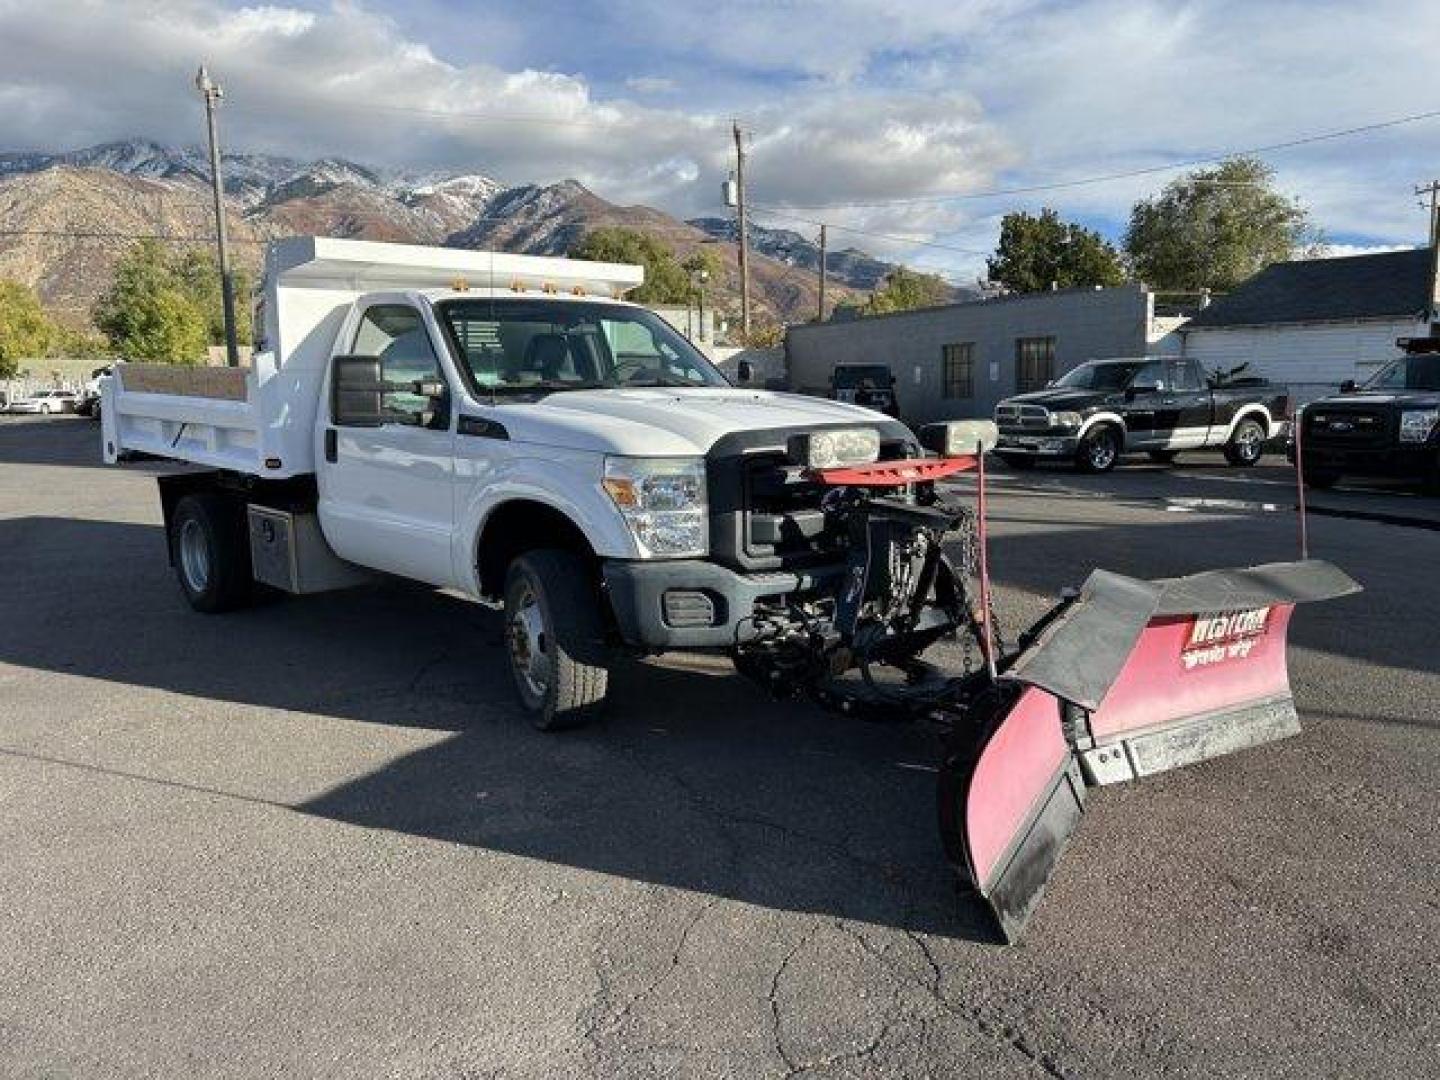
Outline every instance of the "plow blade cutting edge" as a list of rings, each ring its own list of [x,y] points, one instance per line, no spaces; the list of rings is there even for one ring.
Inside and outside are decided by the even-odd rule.
[[[1006,940],[1017,940],[1083,810],[1086,787],[1135,779],[1295,734],[1299,731],[1286,665],[1286,633],[1294,604],[1343,596],[1360,590],[1354,581],[1329,563],[1313,560],[1203,573],[1151,583],[1099,570],[1045,625],[1035,642],[1006,667],[988,713],[955,735],[940,772],[940,825],[948,856],[991,910]]]

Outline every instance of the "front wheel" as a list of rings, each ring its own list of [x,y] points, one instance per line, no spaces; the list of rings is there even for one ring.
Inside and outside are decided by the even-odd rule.
[[[1076,464],[1080,471],[1088,473],[1102,473],[1110,471],[1116,465],[1121,449],[1120,434],[1114,427],[1102,426],[1093,429],[1082,439],[1076,455]]]
[[[607,690],[609,651],[604,643],[597,588],[582,559],[566,551],[542,549],[519,556],[508,569],[504,597],[505,634],[512,676],[520,703],[538,729],[551,731],[580,726],[591,720],[602,709]]]
[[[1258,420],[1246,418],[1238,424],[1224,450],[1226,459],[1232,466],[1247,467],[1257,464],[1263,454],[1266,433]]]

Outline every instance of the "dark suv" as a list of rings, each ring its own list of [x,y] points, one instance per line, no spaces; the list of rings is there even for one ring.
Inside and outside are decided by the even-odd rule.
[[[1305,483],[1314,487],[1330,487],[1346,474],[1418,480],[1433,488],[1440,487],[1440,337],[1400,339],[1398,343],[1406,355],[1388,364],[1360,388],[1347,382],[1340,395],[1308,403],[1301,409],[1300,454]],[[1295,461],[1296,452],[1293,440],[1288,455]]]

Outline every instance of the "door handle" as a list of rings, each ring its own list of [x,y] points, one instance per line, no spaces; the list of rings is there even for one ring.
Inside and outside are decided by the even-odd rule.
[[[1168,405],[1172,405],[1177,403],[1179,399],[1171,398],[1162,399],[1162,404]]]
[[[326,461],[330,463],[336,463],[338,460],[338,432],[333,428],[327,428],[325,432],[324,445],[324,450]]]

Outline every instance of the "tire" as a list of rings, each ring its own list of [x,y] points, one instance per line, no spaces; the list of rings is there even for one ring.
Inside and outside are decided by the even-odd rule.
[[[1177,459],[1179,450],[1153,450],[1148,452],[1148,456],[1152,462],[1166,465],[1171,464]]]
[[[1023,454],[996,453],[1000,460],[1010,467],[1019,471],[1028,470],[1034,468],[1037,462],[1034,456]]]
[[[602,711],[608,687],[610,652],[604,641],[599,596],[591,573],[579,556],[561,550],[539,549],[520,556],[512,562],[507,573],[504,594],[505,636],[511,674],[520,703],[538,730],[553,731],[577,727],[590,722]]]
[[[1114,426],[1102,425],[1093,429],[1082,439],[1075,458],[1077,468],[1082,472],[1094,474],[1104,473],[1113,469],[1117,462],[1122,448],[1120,434]]]
[[[1252,418],[1244,418],[1237,425],[1224,449],[1225,456],[1230,465],[1238,467],[1251,467],[1258,463],[1263,455],[1267,434],[1260,422]]]
[[[172,557],[179,582],[187,601],[194,610],[208,614],[222,613],[246,606],[254,594],[244,507],[238,499],[215,493],[198,493],[184,496],[178,502],[172,515],[170,537]]]
[[[1306,468],[1303,474],[1303,480],[1306,487],[1323,490],[1333,487],[1341,477],[1340,473],[1322,469]]]

